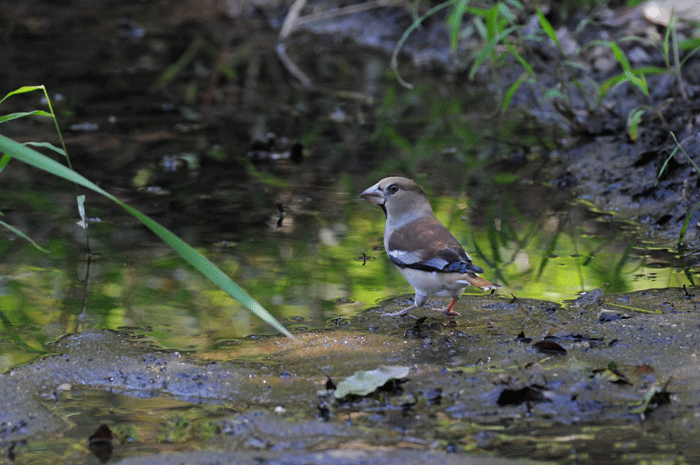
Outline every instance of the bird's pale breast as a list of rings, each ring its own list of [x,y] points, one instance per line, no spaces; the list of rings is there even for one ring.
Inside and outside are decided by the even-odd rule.
[[[464,276],[459,273],[429,272],[408,268],[398,268],[405,278],[416,290],[423,294],[444,297],[449,297],[462,292],[468,285],[463,283],[457,282]]]

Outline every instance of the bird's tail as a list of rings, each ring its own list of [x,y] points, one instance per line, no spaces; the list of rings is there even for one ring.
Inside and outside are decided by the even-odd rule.
[[[484,291],[489,290],[494,290],[502,287],[501,285],[493,283],[474,274],[467,273],[459,280],[465,281],[474,286]]]

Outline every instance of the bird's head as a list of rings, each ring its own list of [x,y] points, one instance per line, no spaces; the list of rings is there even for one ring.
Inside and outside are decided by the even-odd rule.
[[[426,195],[420,186],[412,180],[401,177],[388,177],[362,192],[360,196],[371,203],[376,204],[381,206],[387,216],[399,220],[403,217],[417,217],[432,213],[432,209]]]

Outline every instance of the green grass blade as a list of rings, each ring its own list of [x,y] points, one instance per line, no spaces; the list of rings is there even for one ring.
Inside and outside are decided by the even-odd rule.
[[[650,95],[648,91],[647,82],[643,75],[639,76],[635,75],[633,72],[625,70],[624,73],[630,83],[637,87],[645,96],[650,97]]]
[[[171,232],[144,214],[125,204],[84,177],[48,157],[0,134],[0,150],[18,160],[90,189],[114,201],[134,216],[158,236],[167,243],[187,261],[208,278],[228,293],[260,318],[288,337],[293,338],[295,337],[283,326],[264,308],[210,261]]]
[[[675,28],[673,12],[672,12],[670,20],[665,32],[664,37],[663,44],[663,56],[665,63],[669,69],[671,65],[670,60],[670,49],[671,31]]]
[[[699,202],[695,207],[688,215],[681,229],[678,240],[677,244],[680,248],[685,237],[688,226],[692,218],[700,206]]]
[[[638,134],[638,128],[641,121],[642,116],[646,110],[646,106],[642,108],[635,108],[629,113],[627,122],[628,132],[631,141],[636,141]]]
[[[524,82],[530,78],[526,72],[521,75],[521,76],[514,84],[509,87],[504,97],[503,102],[501,107],[501,111],[504,112],[507,110],[514,95],[516,91],[520,86]]]
[[[157,91],[163,88],[176,78],[188,64],[192,62],[205,44],[205,40],[198,36],[197,35],[186,50],[177,61],[168,67],[156,80],[151,86],[149,90],[153,92]]]
[[[498,22],[499,16],[498,12],[497,5],[495,5],[487,10],[487,14],[484,17],[486,25],[487,31],[487,40],[492,41],[497,34],[498,30]]]
[[[37,147],[41,147],[49,149],[54,151],[65,157],[66,155],[65,151],[62,149],[57,147],[50,143],[46,142],[25,142],[22,144]]]
[[[608,79],[602,83],[600,87],[600,91],[603,96],[611,89],[618,85],[626,79],[624,75],[617,75]]]
[[[43,90],[46,88],[42,85],[38,86],[24,86],[9,93],[4,97],[0,100],[0,104],[1,103],[6,99],[12,95],[25,93],[37,90]]]
[[[564,56],[563,50],[556,34],[555,30],[551,24],[539,8],[537,8],[536,11],[541,26],[544,31],[547,35],[555,44],[560,54]]]
[[[450,32],[450,47],[453,52],[457,49],[458,41],[461,29],[463,17],[466,11],[468,0],[458,0],[449,15],[448,14],[447,22]]]
[[[522,11],[526,11],[525,8],[525,7],[522,3],[517,0],[506,0],[505,4],[506,3],[509,4]]]
[[[671,158],[675,155],[679,148],[678,145],[667,158],[660,169],[656,179],[655,186],[658,185],[661,176],[665,170]]]
[[[649,66],[647,67],[641,67],[633,69],[632,72],[636,75],[641,75],[660,74],[664,74],[669,73],[667,69],[660,67]]]
[[[224,290],[264,321],[288,337],[295,338],[292,334],[273,317],[267,310],[235,283],[214,264],[170,231],[137,210],[117,200],[113,199],[155,233],[204,275]]]
[[[23,117],[34,115],[53,117],[50,113],[40,110],[35,110],[30,112],[21,112],[4,115],[0,116],[0,123],[2,123]]]
[[[479,52],[469,72],[468,76],[470,80],[473,79],[480,66],[485,59],[489,57],[495,60],[495,51],[498,44],[509,34],[515,30],[515,27],[509,27],[488,41]]]
[[[561,91],[561,90],[555,87],[553,87],[544,92],[543,97],[546,100],[552,100],[556,98],[564,100],[566,99],[566,97]]]
[[[532,67],[521,55],[510,42],[507,42],[506,45],[511,55],[517,59],[517,60],[530,76],[534,77],[535,75],[534,71]]]
[[[8,164],[11,158],[9,155],[3,154],[1,159],[0,157],[0,172],[2,172],[7,164]]]
[[[675,143],[678,149],[680,149],[684,154],[687,159],[692,165],[696,171],[696,172],[700,172],[700,168],[693,160],[683,148],[678,141],[676,137],[674,132],[670,132],[670,134],[674,140]]]
[[[615,42],[610,41],[607,44],[612,50],[615,57],[622,67],[624,71],[632,72],[631,66],[625,54]]]
[[[426,19],[438,11],[451,5],[458,0],[447,0],[447,1],[437,5],[413,22],[404,32],[402,36],[397,43],[392,53],[390,60],[390,67],[394,72],[399,83],[406,88],[412,89],[413,85],[403,80],[398,69],[398,55],[408,37],[414,29],[415,30]]]
[[[21,231],[3,221],[0,221],[0,226],[4,227],[18,236],[28,241],[36,248],[41,251],[45,253],[49,253],[48,251],[39,246],[36,242]]]

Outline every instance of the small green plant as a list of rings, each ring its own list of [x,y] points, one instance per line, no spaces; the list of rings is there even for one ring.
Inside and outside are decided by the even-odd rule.
[[[622,68],[623,72],[608,79],[600,85],[601,99],[613,88],[626,83],[637,89],[646,99],[648,103],[639,105],[630,110],[627,119],[627,127],[630,140],[635,141],[638,135],[639,125],[645,112],[651,112],[660,120],[664,127],[671,129],[660,111],[660,105],[654,105],[650,94],[646,76],[671,73],[676,78],[679,93],[684,100],[688,99],[681,73],[681,69],[687,60],[700,50],[700,44],[697,39],[680,42],[678,38],[676,17],[672,15],[662,42],[651,41],[635,37],[620,38],[620,42],[639,41],[647,45],[658,48],[664,59],[665,67],[656,67],[652,66],[633,68],[620,46],[615,41],[593,41],[590,45],[602,45],[610,48],[615,58]],[[683,59],[680,58],[680,49],[688,52]]]
[[[665,68],[653,67],[642,67],[633,69],[624,52],[616,42],[612,41],[593,41],[591,44],[601,45],[610,48],[615,58],[622,68],[623,72],[608,79],[599,88],[601,99],[612,89],[626,83],[637,89],[646,99],[648,103],[635,106],[629,113],[627,119],[627,129],[630,140],[634,141],[637,139],[639,126],[643,115],[646,111],[656,112],[661,121],[667,126],[660,112],[656,111],[649,91],[646,76],[653,74],[663,74],[669,71]]]
[[[669,162],[676,154],[680,150],[692,165],[697,172],[700,172],[700,168],[697,165],[679,143],[674,133],[670,132],[676,146],[669,156],[667,157],[659,171],[655,184],[655,186],[658,185],[659,181]],[[696,211],[700,208],[700,203],[698,203],[687,216],[679,234],[677,245],[681,246],[685,237],[689,224]]]
[[[472,53],[468,76],[472,80],[479,69],[486,64],[496,83],[498,70],[504,66],[517,62],[523,69],[522,74],[504,91],[495,86],[502,113],[508,109],[516,92],[526,82],[537,88],[536,97],[540,103],[550,102],[572,127],[578,127],[576,106],[584,105],[589,114],[598,108],[609,91],[623,84],[629,84],[643,95],[646,101],[634,107],[627,116],[628,134],[631,140],[636,140],[644,113],[652,113],[668,128],[658,107],[653,104],[647,81],[649,75],[670,73],[676,77],[680,94],[687,99],[681,73],[682,65],[700,49],[700,39],[678,40],[676,21],[673,15],[662,41],[653,42],[635,37],[622,38],[618,41],[592,41],[583,47],[600,46],[609,48],[622,68],[622,72],[600,83],[588,77],[580,63],[576,61],[577,53],[567,55],[554,27],[539,8],[535,9],[540,30],[525,34],[523,28],[514,12],[527,12],[527,8],[517,0],[499,1],[487,8],[469,6],[469,0],[449,0],[432,8],[413,22],[398,42],[392,55],[391,64],[399,82],[404,86],[412,87],[399,75],[397,57],[407,38],[426,18],[445,8],[451,8],[446,20],[450,33],[450,46],[453,51],[457,50],[460,37],[464,35],[476,35],[481,41],[481,45]],[[530,44],[549,39],[555,46],[561,65],[556,68],[556,84],[545,89],[535,71],[535,65],[538,59]],[[640,41],[658,48],[665,60],[665,67],[650,66],[633,68],[619,43],[633,40]],[[679,58],[681,49],[687,52],[683,59]],[[472,15],[467,23],[463,22],[465,15]]]
[[[14,113],[0,117],[0,123],[30,115],[47,116],[53,118],[63,149],[58,148],[46,143],[33,143],[21,144],[0,134],[0,153],[4,153],[0,159],[0,170],[6,168],[11,157],[51,174],[65,179],[102,195],[118,204],[136,218],[176,251],[184,259],[231,296],[264,321],[290,338],[295,337],[281,325],[272,315],[209,260],[170,231],[144,214],[124,203],[81,175],[72,170],[65,146],[48,95],[44,86],[27,86],[7,94],[0,103],[12,95],[40,90],[44,92],[50,112],[38,110],[24,113]],[[64,156],[68,167],[32,149],[28,145],[40,146],[48,148]],[[87,228],[84,218],[83,199],[77,196],[81,215],[82,227]]]
[[[446,20],[450,31],[450,42],[452,50],[456,50],[459,39],[462,35],[477,35],[483,44],[471,53],[468,77],[472,79],[485,63],[495,83],[499,80],[498,70],[516,61],[523,69],[523,73],[503,92],[499,86],[494,86],[501,113],[508,109],[517,90],[525,83],[529,83],[538,89],[536,98],[551,101],[559,112],[568,116],[571,123],[575,125],[573,97],[570,88],[572,84],[581,95],[585,95],[584,86],[577,76],[581,66],[566,55],[554,28],[541,11],[536,9],[541,31],[525,35],[514,11],[526,12],[525,6],[517,0],[500,1],[487,8],[469,6],[469,0],[450,0],[436,6],[419,18],[407,29],[396,47],[392,56],[391,65],[396,73],[398,81],[406,87],[412,87],[402,79],[398,71],[397,55],[409,34],[428,17],[445,8],[453,7]],[[542,87],[534,69],[535,55],[527,41],[541,41],[549,38],[557,48],[564,67],[558,67],[557,85],[548,89]],[[466,14],[472,15],[466,26],[462,20]],[[587,98],[581,100],[591,109],[591,105]]]

